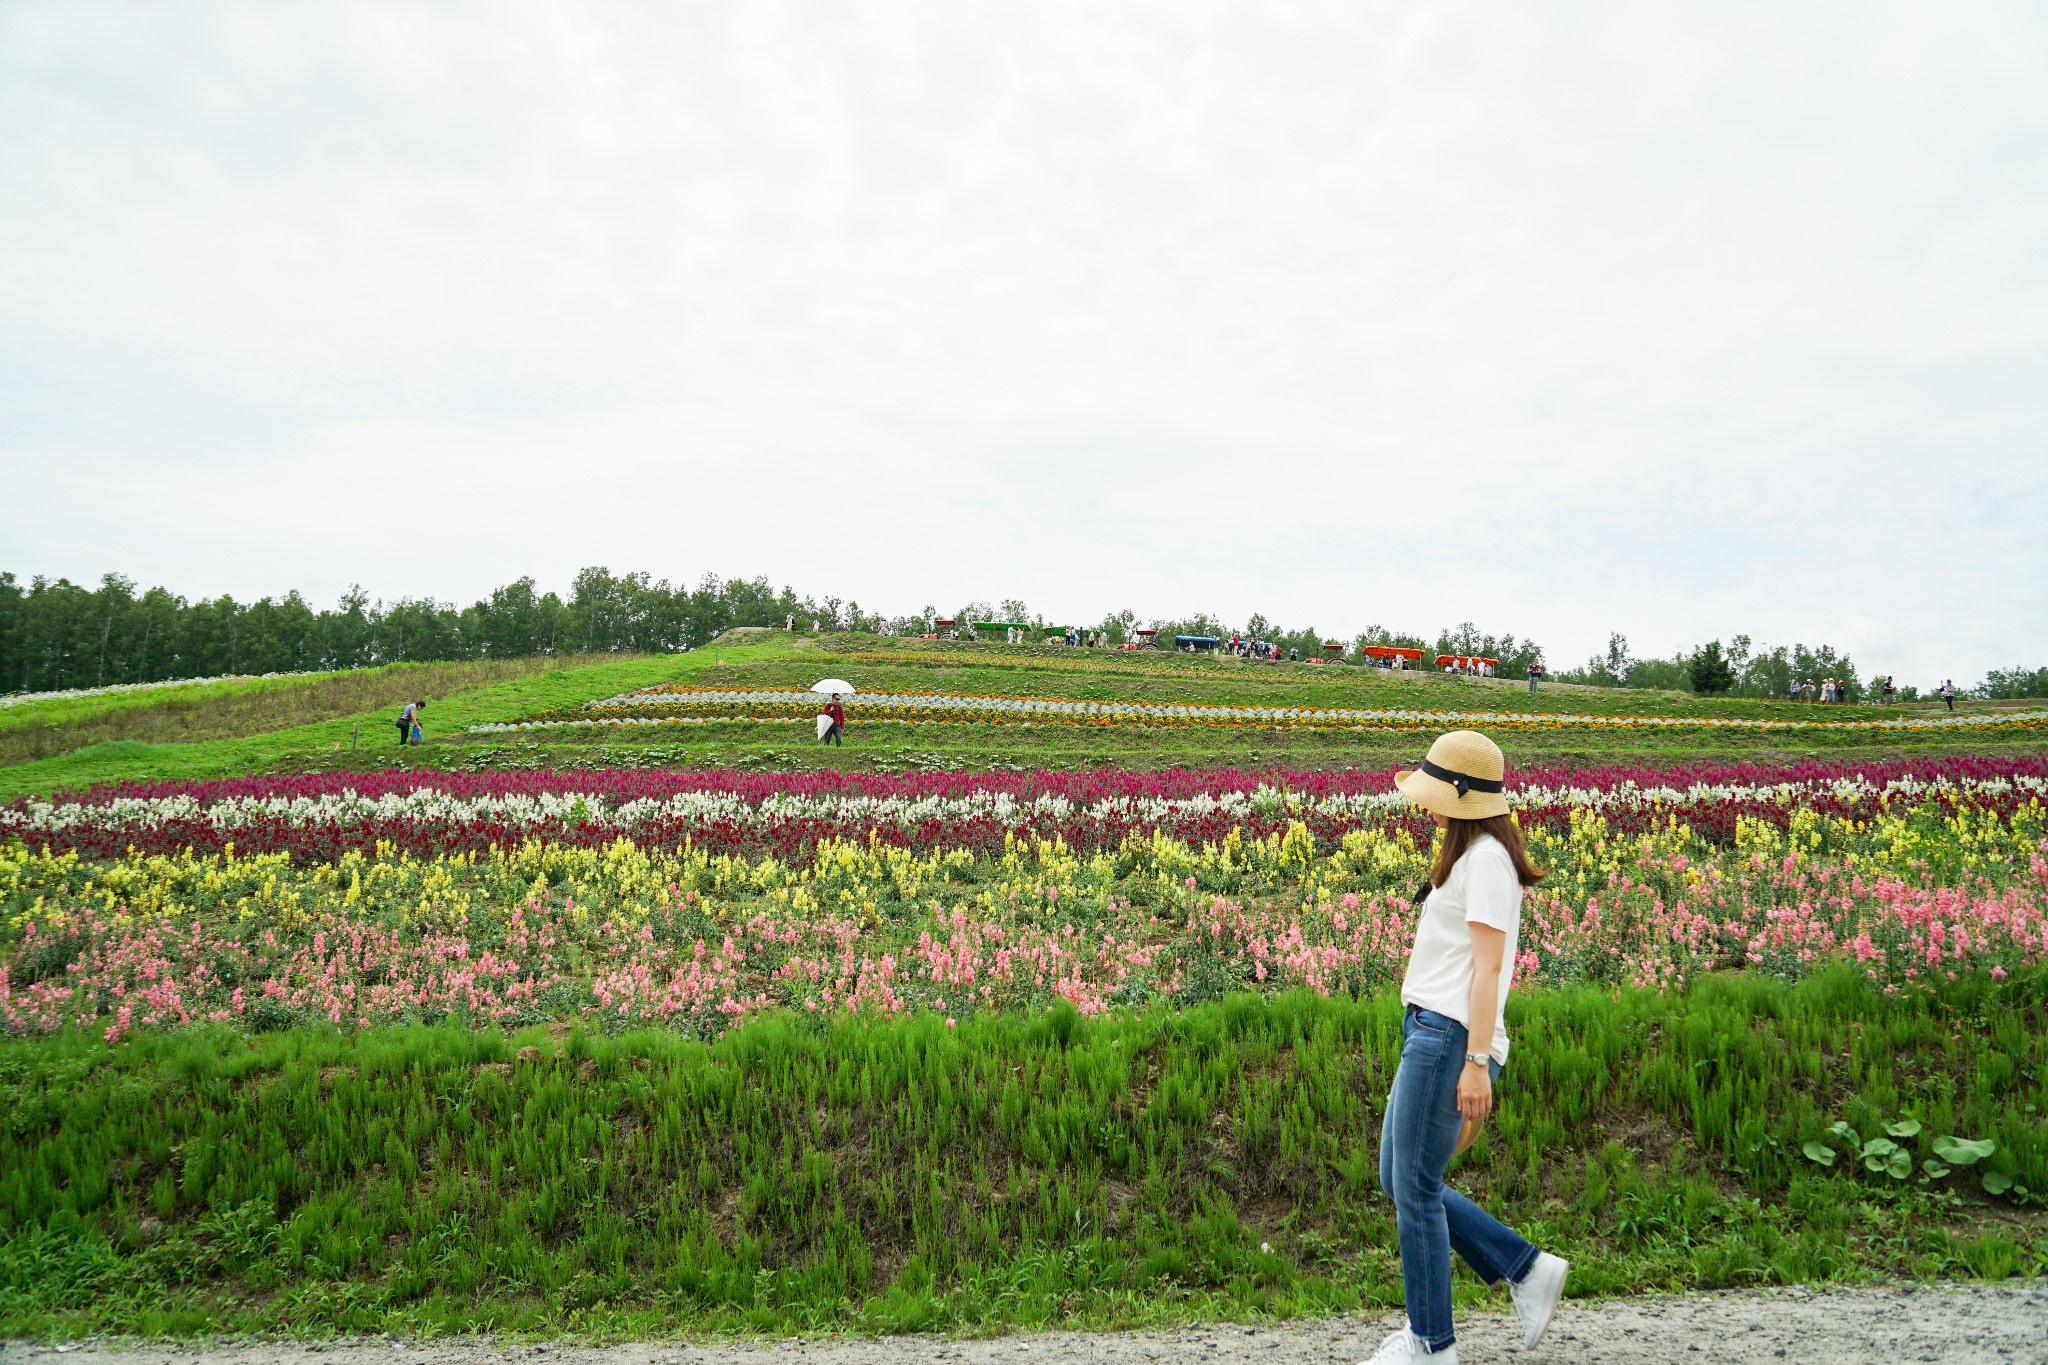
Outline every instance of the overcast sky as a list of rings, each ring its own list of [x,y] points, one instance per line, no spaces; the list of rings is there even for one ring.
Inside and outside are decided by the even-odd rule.
[[[1461,620],[1541,640],[1555,665],[1579,662],[1619,629],[1646,655],[1732,634],[1834,644],[1917,683],[2048,656],[2048,6],[1953,3],[1612,5],[1128,3],[199,4],[0,1],[0,568],[91,580],[111,570],[187,593],[474,597],[523,573],[559,589],[586,563],[677,579],[755,574],[892,612],[1014,596],[1055,617],[1261,613],[1347,635],[1371,623],[1428,632]]]

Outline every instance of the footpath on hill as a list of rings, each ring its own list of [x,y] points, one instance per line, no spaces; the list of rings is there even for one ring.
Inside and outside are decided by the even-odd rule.
[[[1511,1313],[1461,1314],[1459,1352],[1464,1361],[1585,1362],[1619,1365],[1699,1361],[1746,1365],[1793,1361],[1808,1365],[1860,1365],[1880,1361],[1997,1362],[2024,1365],[2048,1363],[2048,1280],[1990,1285],[1917,1285],[1810,1291],[1799,1288],[1566,1303],[1539,1348],[1525,1352]],[[939,1361],[995,1365],[1254,1360],[1282,1365],[1360,1361],[1400,1319],[1382,1315],[1253,1327],[1211,1325],[1167,1331],[1021,1334],[983,1340],[937,1337],[843,1338],[707,1345],[676,1341],[592,1347],[488,1339],[150,1343],[128,1341],[0,1345],[0,1365],[116,1365],[472,1365],[509,1360],[559,1365],[917,1365]]]

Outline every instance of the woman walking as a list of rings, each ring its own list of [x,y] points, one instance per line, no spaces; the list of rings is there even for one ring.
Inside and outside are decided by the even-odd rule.
[[[1508,1056],[1504,1006],[1514,973],[1523,889],[1544,875],[1531,864],[1503,794],[1504,760],[1498,745],[1480,733],[1460,730],[1437,738],[1418,770],[1397,774],[1396,785],[1410,801],[1428,811],[1442,831],[1403,984],[1403,1047],[1382,1127],[1380,1183],[1395,1205],[1408,1325],[1387,1337],[1369,1365],[1415,1362],[1458,1365],[1452,1319],[1450,1254],[1454,1249],[1488,1285],[1507,1281],[1528,1348],[1542,1337],[1563,1290],[1569,1263],[1535,1247],[1444,1183],[1448,1163],[1491,1112],[1493,1086]]]

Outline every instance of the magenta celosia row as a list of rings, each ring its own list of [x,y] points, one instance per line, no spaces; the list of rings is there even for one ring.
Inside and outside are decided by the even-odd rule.
[[[1270,788],[1309,798],[1391,791],[1392,767],[1341,770],[1251,769],[1166,769],[1147,772],[1044,770],[1026,773],[946,772],[893,775],[836,772],[756,773],[721,770],[576,769],[536,772],[435,773],[415,770],[355,771],[195,782],[119,783],[61,799],[94,802],[137,797],[190,796],[202,802],[236,798],[317,798],[350,791],[369,797],[431,789],[459,797],[586,794],[611,801],[656,800],[691,792],[729,793],[752,805],[777,796],[855,796],[898,801],[1004,792],[1026,801],[1052,795],[1080,804],[1123,798],[1179,799]],[[1902,779],[1970,781],[2017,777],[2048,778],[2048,755],[1820,761],[1791,764],[1702,763],[1657,767],[1639,764],[1574,767],[1513,765],[1510,741],[1509,789],[1546,788],[1687,787],[1828,782],[1859,778],[1880,785]]]
[[[573,1016],[716,1032],[736,1019],[768,1010],[962,1013],[1042,1005],[1063,997],[1090,1014],[1119,1004],[1207,998],[1234,989],[1372,990],[1398,977],[1413,931],[1413,913],[1401,898],[1348,896],[1315,905],[1245,904],[1216,896],[1166,916],[1113,900],[1086,926],[956,905],[911,931],[775,912],[706,935],[683,906],[635,924],[582,917],[574,904],[528,903],[502,921],[414,931],[329,913],[294,931],[209,919],[134,922],[88,909],[53,927],[34,928],[11,966],[0,968],[0,1032],[20,1035],[107,1024],[110,1035],[210,1021],[265,1028],[321,1020],[344,1027],[447,1017],[510,1024]],[[1850,866],[1751,861],[1692,870],[1682,862],[1614,874],[1602,892],[1577,905],[1539,887],[1528,896],[1517,969],[1524,984],[1583,981],[1671,987],[1724,968],[1800,976],[1827,962],[1848,960],[1891,989],[1969,971],[2000,975],[2048,960],[2048,865],[2036,855],[2020,880],[1935,887],[1861,876]],[[1676,898],[1658,886],[1688,885]]]
[[[1385,774],[1175,772],[1094,776],[1059,772],[998,780],[982,774],[893,778],[835,774],[595,773],[429,776],[414,774],[260,780],[110,791],[85,801],[21,802],[0,809],[0,837],[16,835],[35,847],[101,859],[141,853],[284,853],[303,864],[386,847],[421,857],[476,853],[533,842],[602,846],[624,838],[644,847],[681,847],[807,864],[822,841],[880,842],[913,849],[998,854],[1010,838],[1058,840],[1091,852],[1159,832],[1197,846],[1229,837],[1264,838],[1301,823],[1323,847],[1360,828],[1396,825],[1426,839],[1427,820],[1393,795]],[[1878,799],[1987,810],[2004,820],[2048,790],[2047,760],[2024,759],[1793,766],[1775,769],[1699,768],[1675,772],[1610,767],[1577,774],[1573,785],[1521,784],[1511,797],[1525,828],[1566,828],[1576,810],[1595,809],[1619,832],[1639,831],[1676,817],[1709,841],[1729,843],[1741,818],[1782,826],[1801,808],[1828,817],[1867,819]],[[948,792],[945,783],[979,784]]]

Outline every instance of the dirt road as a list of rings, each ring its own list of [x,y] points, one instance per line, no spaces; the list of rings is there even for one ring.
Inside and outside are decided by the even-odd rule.
[[[1541,1347],[1524,1352],[1510,1313],[1461,1318],[1459,1350],[1464,1361],[1636,1365],[1707,1362],[1717,1365],[1870,1365],[1923,1361],[2048,1365],[2048,1283],[1696,1295],[1564,1305]],[[0,1365],[476,1365],[507,1360],[532,1365],[897,1365],[1137,1365],[1154,1361],[1218,1362],[1255,1360],[1273,1365],[1339,1365],[1367,1357],[1397,1318],[1327,1320],[1252,1329],[1222,1326],[1144,1333],[1047,1333],[982,1340],[912,1337],[701,1345],[673,1342],[593,1347],[485,1341],[169,1344],[94,1342],[63,1346],[0,1343]]]

